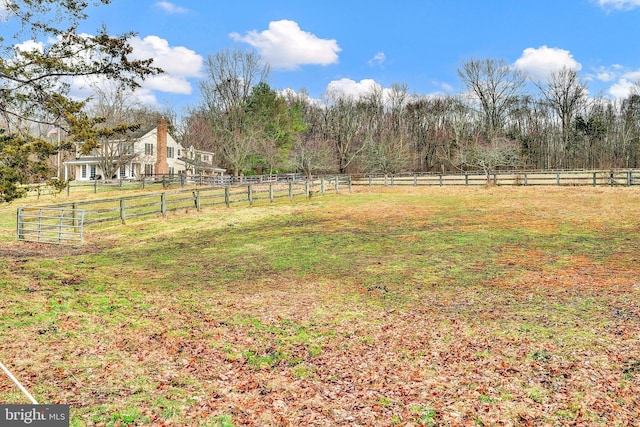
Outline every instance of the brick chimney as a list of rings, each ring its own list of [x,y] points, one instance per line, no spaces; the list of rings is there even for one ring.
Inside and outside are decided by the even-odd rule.
[[[158,175],[163,175],[169,173],[169,169],[167,161],[167,133],[168,125],[166,119],[159,119],[157,123],[157,147],[156,161],[154,169],[154,173]]]

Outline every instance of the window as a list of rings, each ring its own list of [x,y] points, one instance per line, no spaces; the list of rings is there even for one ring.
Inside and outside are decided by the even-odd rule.
[[[81,165],[81,177],[83,178],[87,178],[87,165],[83,165],[85,164]]]
[[[177,157],[180,158],[181,156],[181,151],[179,148],[177,151]]]
[[[96,177],[96,165],[91,165],[90,168],[90,179],[95,179]]]
[[[153,144],[149,143],[145,143],[145,155],[153,155],[154,153],[154,148]]]
[[[119,176],[121,179],[126,178],[126,169],[124,165],[122,167],[121,165],[119,172]]]
[[[144,165],[145,175],[153,175],[153,165],[151,164],[146,164]]]
[[[173,159],[174,157],[174,147],[167,147],[167,158]]]
[[[169,167],[169,174],[170,176],[174,176],[174,167]]]
[[[126,155],[130,155],[134,153],[134,144],[131,142],[124,142],[126,143],[122,143],[120,149],[122,154]]]

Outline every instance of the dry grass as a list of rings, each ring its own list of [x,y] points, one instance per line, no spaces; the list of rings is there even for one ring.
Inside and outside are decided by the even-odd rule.
[[[381,425],[632,425],[640,416],[640,277],[637,262],[640,232],[637,216],[640,196],[634,188],[428,188],[358,188],[353,193],[282,204],[216,210],[178,215],[91,230],[84,248],[73,249],[14,243],[7,231],[2,248],[0,357],[42,402],[72,404],[72,425]],[[8,381],[1,380],[0,401],[25,401]]]

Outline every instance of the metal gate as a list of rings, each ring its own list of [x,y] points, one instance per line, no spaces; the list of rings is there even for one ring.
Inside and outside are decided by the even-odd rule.
[[[83,232],[84,210],[68,208],[40,207],[19,207],[17,213],[17,238],[22,241],[57,244],[80,245],[83,243]]]

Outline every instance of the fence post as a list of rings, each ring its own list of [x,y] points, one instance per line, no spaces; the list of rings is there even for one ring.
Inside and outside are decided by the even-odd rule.
[[[597,173],[595,172],[593,172],[593,176],[592,181],[593,187],[596,187],[597,183]]]
[[[21,228],[22,230],[21,224],[22,226],[21,222],[22,212],[24,208],[22,207],[18,207],[17,212],[17,222],[16,220],[17,228],[17,234],[18,240],[21,240],[22,239]]]
[[[630,170],[626,172],[627,176],[627,186],[631,186],[632,177],[631,172]]]
[[[289,196],[290,200],[293,200],[293,182],[291,181],[290,180],[288,184],[289,186]]]
[[[96,180],[94,176],[94,194],[97,193],[97,178]]]
[[[274,193],[273,184],[271,181],[269,184],[269,198],[271,203],[275,202],[274,201]]]
[[[414,186],[417,186],[417,176],[418,175],[414,174]]]
[[[336,176],[335,181],[335,192],[338,193],[339,191],[339,178],[340,177]]]
[[[556,183],[559,187],[560,183],[560,174],[558,171],[556,174]]]
[[[166,202],[166,193],[162,192],[164,193],[161,193],[161,213],[164,217],[166,214],[167,209]]]
[[[41,207],[38,211],[38,218],[37,225],[38,223],[37,235],[37,239],[39,242],[41,238],[42,224],[42,213],[43,209]]]
[[[321,181],[320,185],[321,189],[321,195],[324,196],[325,194],[325,182],[324,177],[321,177]]]
[[[368,178],[369,184],[369,186],[372,186],[372,178],[370,174]]]
[[[126,199],[122,198],[120,200],[120,215],[121,223],[124,224],[126,223],[126,213],[125,200]]]
[[[469,184],[469,179],[468,174],[469,173],[465,172],[465,186],[468,186]]]
[[[253,193],[252,186],[250,183],[247,188],[248,188],[248,200],[250,205],[253,205]]]
[[[142,185],[142,188],[144,191],[145,187],[145,176],[143,176],[141,181]]]
[[[195,201],[197,212],[200,212],[201,210],[201,204],[200,191],[201,190],[197,189],[195,191]]]
[[[75,204],[74,202],[72,205],[72,221],[74,233],[79,233],[77,223],[76,211]]]
[[[443,184],[443,174],[439,174],[439,184],[442,188]]]
[[[527,186],[528,184],[528,175],[525,171],[524,176],[524,186]]]
[[[225,202],[226,206],[229,207],[230,205],[230,191],[229,186],[225,186],[225,194],[224,192]]]
[[[349,175],[347,179],[348,181],[348,189],[350,193],[352,190],[352,177]]]

